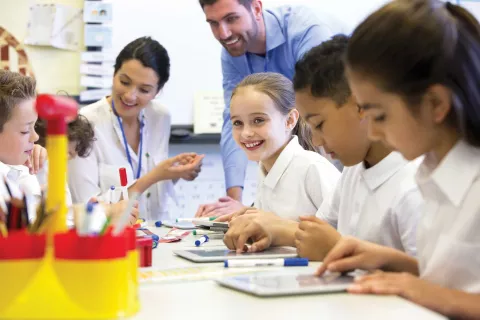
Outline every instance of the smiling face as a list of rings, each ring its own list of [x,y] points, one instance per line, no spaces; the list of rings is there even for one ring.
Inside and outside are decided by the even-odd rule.
[[[159,79],[155,71],[152,68],[144,67],[138,60],[132,59],[131,60],[125,61],[115,75],[113,83],[112,95],[116,111],[123,118],[137,117],[140,111],[147,106],[150,101],[155,97],[158,91],[158,85]]]
[[[325,150],[332,158],[340,160],[346,166],[352,166],[364,161],[370,148],[371,144],[367,136],[367,126],[365,122],[362,118],[355,100],[351,97],[344,105],[340,106],[332,99],[315,97],[310,93],[310,89],[305,89],[296,92],[296,105],[301,115],[307,122],[310,126],[312,130],[313,143],[318,147],[322,146]]]
[[[261,92],[257,91],[251,86],[238,88],[230,103],[231,120],[233,128],[232,134],[235,141],[246,153],[249,160],[267,162],[277,157],[289,140],[291,136],[291,130],[295,126],[297,119],[297,112],[295,109],[287,115],[283,115],[269,96]]]
[[[12,109],[12,113],[10,119],[4,124],[2,132],[0,134],[0,161],[9,165],[23,165],[31,155],[35,143],[39,137],[33,128],[38,117],[35,108],[35,98],[30,99],[24,100],[18,104]]]
[[[232,56],[241,56],[247,52],[257,39],[259,31],[258,23],[262,20],[262,15],[261,4],[257,1],[253,1],[252,6],[250,10],[238,2],[238,0],[220,0],[211,5],[205,5],[203,9],[207,20],[215,37],[229,53]]]

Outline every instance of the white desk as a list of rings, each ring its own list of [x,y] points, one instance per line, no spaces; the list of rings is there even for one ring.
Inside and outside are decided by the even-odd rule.
[[[390,296],[356,295],[343,293],[311,295],[271,298],[260,298],[219,286],[213,280],[163,284],[144,284],[140,286],[141,310],[133,319],[203,319],[207,320],[284,319],[290,319],[294,317],[300,320],[341,319],[364,319],[368,320],[403,319],[412,320],[416,319],[429,320],[447,319],[441,316],[398,297]],[[193,246],[194,237],[190,236],[177,243],[160,243],[157,248],[153,250],[153,266],[163,268],[186,267],[199,265],[173,255],[172,250],[180,249],[186,246]],[[223,245],[221,240],[212,240],[204,245],[213,246]],[[166,229],[155,229],[153,226],[152,231],[160,235],[165,233]],[[208,265],[217,265],[222,269],[222,263]]]

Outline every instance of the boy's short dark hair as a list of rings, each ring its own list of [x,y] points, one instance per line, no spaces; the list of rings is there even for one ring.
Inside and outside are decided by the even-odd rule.
[[[87,118],[82,115],[78,115],[76,119],[68,124],[68,140],[72,142],[76,142],[77,144],[75,151],[79,157],[87,157],[90,153],[92,149],[95,139],[94,130],[92,125]],[[39,135],[39,139],[37,143],[46,148],[46,125],[45,120],[39,119],[35,125],[35,129],[38,135]]]
[[[203,9],[205,5],[211,5],[215,4],[218,0],[199,0],[199,4],[201,5],[202,9]],[[250,9],[252,4],[253,0],[235,0],[239,3],[248,9]]]
[[[19,73],[6,70],[0,70],[0,133],[1,133],[6,122],[10,120],[12,113],[14,107],[25,100],[31,99],[36,97],[36,81],[32,78]]]
[[[326,41],[308,51],[295,65],[295,73],[293,81],[295,91],[309,89],[311,94],[315,97],[332,99],[339,105],[343,105],[351,95],[351,91],[345,76],[345,69],[343,59],[347,49],[348,39],[347,35],[339,34]]]

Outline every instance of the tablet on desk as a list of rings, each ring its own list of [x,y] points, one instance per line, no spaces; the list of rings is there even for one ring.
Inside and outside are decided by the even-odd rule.
[[[228,222],[219,222],[211,221],[197,220],[193,220],[193,223],[199,228],[214,231],[227,233],[229,227]]]
[[[193,249],[179,250],[173,251],[174,254],[194,262],[222,262],[228,259],[245,259],[278,258],[283,258],[296,257],[297,255],[296,249],[292,248],[278,247],[270,248],[264,251],[252,253],[248,252],[238,254],[234,251],[226,249],[221,249],[213,247],[211,248]]]
[[[322,277],[318,277],[312,274],[312,270],[308,273],[277,272],[275,273],[265,271],[256,273],[236,276],[217,280],[217,283],[223,286],[258,296],[266,297],[309,294],[320,293],[325,293],[344,292],[353,283],[354,279],[352,276],[336,274],[329,274]]]

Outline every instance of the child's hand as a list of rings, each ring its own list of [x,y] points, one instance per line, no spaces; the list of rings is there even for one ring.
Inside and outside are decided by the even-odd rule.
[[[118,221],[125,210],[127,208],[128,200],[122,200],[117,203],[111,204],[105,204],[109,207],[106,211],[110,218],[111,224],[114,224]],[[138,201],[136,201],[132,210],[130,213],[129,222],[130,225],[134,225],[136,222],[139,216],[138,203]]]
[[[321,267],[317,270],[316,274],[320,276],[326,271],[337,272],[344,272],[357,269],[370,270],[380,269],[385,266],[388,262],[390,254],[389,251],[393,249],[381,246],[376,244],[350,237],[343,237],[328,254],[325,258]]]
[[[28,167],[31,175],[37,174],[40,169],[42,169],[47,159],[47,153],[46,149],[39,145],[35,144],[31,154],[29,158],[25,163],[24,165]]]
[[[348,292],[352,293],[365,294],[397,295],[427,308],[445,314],[449,313],[445,309],[454,299],[448,289],[435,285],[419,278],[409,273],[404,272],[400,273],[390,273],[378,271],[374,273],[356,278],[355,283],[348,288]]]
[[[229,197],[222,197],[215,203],[210,204],[200,205],[194,217],[218,217],[226,215],[232,214],[246,207],[240,202]]]
[[[257,215],[262,214],[264,217],[269,215],[273,218],[278,218],[278,217],[275,213],[262,211],[254,207],[244,207],[239,210],[233,213],[221,216],[214,220],[217,222],[229,222],[240,216],[245,215]]]
[[[326,222],[314,216],[305,216],[300,218],[301,221],[295,234],[295,242],[298,255],[313,261],[322,261],[327,254],[341,238],[341,235],[331,226]]]
[[[272,214],[252,213],[248,214],[244,214],[237,217],[229,222],[229,228],[224,238],[225,245],[231,250],[235,250],[239,253],[246,251],[253,252],[257,252],[262,251],[270,247],[274,238],[274,232],[273,227],[277,219],[281,219],[277,216]],[[249,240],[253,241],[251,246],[248,250],[246,245]]]
[[[190,181],[195,179],[198,175],[201,170],[202,162],[204,155],[198,155],[194,153],[184,153],[176,156],[163,161],[154,169],[159,177],[163,177],[158,180],[170,180],[182,178]]]

